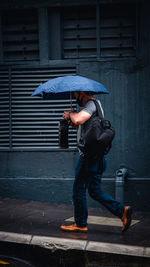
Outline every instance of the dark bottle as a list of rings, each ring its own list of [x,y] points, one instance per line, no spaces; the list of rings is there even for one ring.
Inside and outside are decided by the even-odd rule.
[[[63,119],[62,118],[59,122],[59,144],[60,148],[68,148],[68,131],[69,125],[67,120]]]

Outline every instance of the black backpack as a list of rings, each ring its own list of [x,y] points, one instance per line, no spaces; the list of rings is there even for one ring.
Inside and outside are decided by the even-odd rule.
[[[99,104],[95,99],[94,102],[96,106],[96,114],[90,118],[88,128],[84,135],[83,135],[79,141],[78,145],[79,149],[83,152],[86,157],[91,158],[101,158],[110,151],[110,149],[112,145],[112,139],[113,141],[115,135],[115,131],[111,124],[109,120],[105,120],[103,117]]]

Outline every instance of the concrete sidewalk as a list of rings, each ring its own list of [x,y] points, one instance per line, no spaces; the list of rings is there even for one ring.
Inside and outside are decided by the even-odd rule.
[[[51,250],[53,252],[57,250],[67,251],[68,250],[73,250],[100,253],[106,253],[114,255],[118,255],[136,257],[146,259],[146,262],[149,261],[149,265],[142,265],[145,266],[150,266],[150,213],[139,213],[134,212],[133,217],[133,223],[129,230],[125,233],[121,233],[121,221],[110,213],[105,209],[97,208],[89,208],[89,217],[88,226],[89,230],[88,233],[73,233],[61,232],[60,227],[61,223],[69,224],[73,219],[73,207],[71,206],[62,205],[47,203],[29,201],[8,199],[2,199],[0,202],[0,242],[8,242],[20,244],[33,245]]]

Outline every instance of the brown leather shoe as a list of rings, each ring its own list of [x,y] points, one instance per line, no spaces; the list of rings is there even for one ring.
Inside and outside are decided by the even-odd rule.
[[[76,223],[74,223],[72,224],[67,226],[63,225],[61,227],[60,226],[61,230],[71,232],[84,232],[84,233],[88,231],[88,228],[86,227],[78,227]]]
[[[121,219],[123,223],[122,232],[123,232],[127,231],[131,223],[132,219],[131,217],[132,213],[132,208],[130,206],[126,206],[124,210],[124,211],[123,215]]]

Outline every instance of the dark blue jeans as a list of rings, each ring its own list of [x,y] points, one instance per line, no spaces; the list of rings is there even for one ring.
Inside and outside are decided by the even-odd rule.
[[[80,227],[84,227],[87,225],[88,209],[86,197],[86,193],[87,189],[90,196],[95,200],[104,205],[107,209],[120,218],[123,216],[124,207],[125,206],[120,203],[114,199],[108,194],[105,192],[101,190],[101,180],[102,174],[104,170],[106,161],[103,158],[103,162],[99,160],[90,160],[83,157],[85,156],[80,155],[76,168],[75,173],[75,179],[73,187],[73,194],[74,212],[74,216],[76,224]]]

